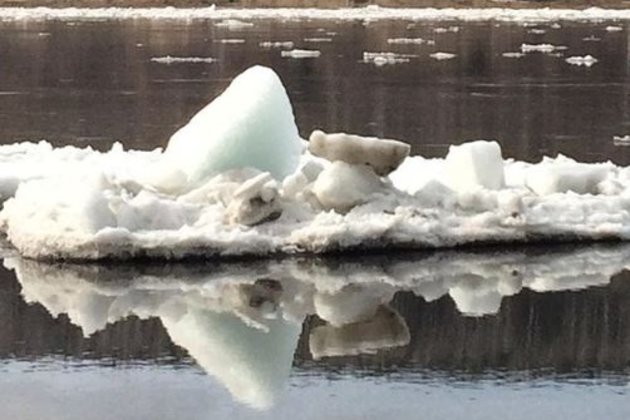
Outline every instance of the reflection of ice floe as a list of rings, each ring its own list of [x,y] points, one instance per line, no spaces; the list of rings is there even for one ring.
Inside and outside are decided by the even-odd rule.
[[[153,57],[150,61],[162,64],[167,64],[190,63],[213,63],[217,61],[217,59],[210,57],[178,57],[167,55],[169,56],[157,57]]]
[[[592,66],[598,62],[598,60],[594,57],[590,55],[585,55],[587,56],[574,56],[568,57],[565,61],[569,64],[579,66],[591,67]]]
[[[192,256],[267,255],[275,253],[317,253],[396,246],[406,248],[431,248],[483,242],[526,242],[546,240],[630,238],[630,214],[627,203],[630,192],[630,169],[611,164],[584,164],[559,155],[535,164],[504,159],[498,142],[477,141],[451,147],[445,159],[425,159],[420,156],[405,157],[410,147],[401,143],[339,133],[322,137],[338,139],[325,145],[325,154],[315,150],[320,131],[315,130],[308,143],[300,139],[291,104],[279,77],[269,68],[254,67],[235,78],[229,87],[172,136],[165,151],[126,151],[118,144],[106,153],[71,147],[54,149],[46,143],[0,146],[0,193],[5,201],[0,216],[0,227],[22,255],[37,258],[86,259],[152,257],[175,259]],[[365,53],[376,64],[400,57],[392,53]],[[382,162],[373,155],[393,157]],[[339,147],[344,157],[330,151]],[[363,161],[351,160],[347,156],[360,156]]]
[[[533,247],[511,252],[452,252],[408,254],[403,256],[379,255],[339,259],[294,259],[205,264],[201,263],[150,265],[104,265],[50,264],[17,258],[6,259],[5,265],[15,270],[25,300],[30,303],[39,303],[55,316],[64,313],[87,334],[103,329],[106,325],[132,314],[142,318],[159,317],[175,343],[186,349],[205,371],[225,385],[237,399],[255,407],[268,407],[277,399],[287,379],[302,320],[313,313],[320,319],[311,330],[308,345],[314,358],[362,354],[407,345],[410,339],[406,322],[388,304],[398,291],[409,291],[430,301],[447,296],[465,316],[491,315],[500,310],[502,298],[518,294],[523,287],[538,292],[573,290],[607,284],[612,276],[627,267],[630,260],[630,245],[609,245],[584,248],[561,247],[540,249]]]

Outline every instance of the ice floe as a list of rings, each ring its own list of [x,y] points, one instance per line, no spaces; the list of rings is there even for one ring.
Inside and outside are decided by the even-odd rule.
[[[154,57],[149,60],[156,63],[165,64],[169,64],[192,63],[213,63],[217,61],[217,59],[212,57],[181,57],[166,55],[168,56]]]
[[[414,44],[420,45],[426,43],[427,41],[422,38],[418,37],[416,38],[388,38],[387,41],[388,44],[397,44],[401,45]]]
[[[408,155],[409,146],[401,142],[340,133],[331,134],[315,131],[308,142],[299,137],[290,101],[278,76],[271,69],[256,66],[237,76],[228,88],[173,135],[164,151],[125,151],[119,143],[106,153],[77,147],[54,148],[45,142],[0,146],[0,193],[4,202],[0,217],[0,227],[22,256],[41,259],[163,258],[208,257],[332,252],[359,249],[454,247],[461,244],[575,240],[630,239],[630,169],[607,162],[586,165],[561,155],[535,164],[505,158],[497,141],[474,141],[451,147],[445,159],[429,159]]]
[[[301,49],[294,49],[286,51],[281,51],[281,57],[285,58],[300,59],[317,58],[321,56],[321,51],[317,50]]]
[[[567,50],[567,47],[565,46],[554,45],[545,43],[541,44],[529,44],[523,43],[520,48],[521,52],[524,53],[538,52],[548,54],[554,53],[560,51]]]
[[[430,57],[434,59],[439,61],[452,59],[456,57],[456,54],[444,52],[438,52],[430,54]]]
[[[380,67],[385,65],[389,65],[405,63],[409,63],[411,58],[417,57],[417,55],[411,54],[403,54],[391,52],[369,52],[365,51],[367,52],[363,52],[363,58],[362,62],[366,63],[370,63]]]
[[[568,58],[564,60],[569,64],[579,66],[591,67],[592,66],[598,62],[598,60],[594,57],[590,55],[586,55],[584,56],[574,56],[568,57]]]
[[[263,48],[282,48],[293,49],[294,47],[294,42],[292,41],[264,41],[259,43],[259,46]]]
[[[610,25],[605,28],[605,30],[608,32],[618,32],[623,31],[623,27],[614,25]]]

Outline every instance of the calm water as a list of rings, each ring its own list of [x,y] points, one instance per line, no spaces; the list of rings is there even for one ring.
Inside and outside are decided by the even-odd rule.
[[[630,275],[625,269],[630,253],[629,246],[601,245],[592,247],[560,247],[355,257],[333,260],[298,260],[212,264],[94,266],[48,265],[6,256],[0,277],[0,419],[21,419],[396,418],[527,419],[536,417],[577,419],[598,418],[627,419],[630,415]],[[147,149],[165,145],[171,133],[224,88],[232,77],[256,62],[271,66],[281,75],[292,101],[302,136],[314,129],[339,130],[399,138],[413,143],[415,153],[443,157],[449,144],[475,138],[499,139],[507,156],[533,161],[559,152],[587,161],[609,160],[630,165],[630,149],[613,144],[613,137],[630,134],[628,28],[613,33],[605,30],[609,23],[524,26],[491,23],[458,25],[457,31],[435,31],[450,24],[373,23],[263,22],[236,31],[204,22],[182,24],[141,21],[124,23],[98,22],[0,23],[0,141],[48,139],[56,144],[91,145],[104,150],[116,139],[133,148]],[[319,59],[283,59],[279,50],[259,47],[263,41],[293,41],[296,47],[322,50]],[[501,54],[518,51],[522,43],[545,43],[566,46],[563,57],[539,53],[509,59]],[[410,62],[380,67],[362,61],[363,51],[411,54]],[[216,57],[215,63],[160,64],[150,58],[168,56]],[[564,57],[591,54],[600,61],[591,68],[569,66]],[[388,45],[387,38],[434,39],[435,45]],[[457,54],[453,60],[437,61],[428,56],[437,50]],[[329,42],[307,42],[306,38],[330,38]]]
[[[171,133],[220,92],[236,74],[256,63],[273,67],[282,77],[294,106],[298,127],[305,137],[316,127],[404,139],[414,144],[414,153],[443,157],[449,144],[477,138],[500,140],[507,156],[537,161],[541,156],[564,153],[582,160],[595,161],[611,159],[620,164],[630,164],[630,152],[613,144],[613,137],[630,134],[630,84],[628,31],[605,31],[611,23],[587,24],[561,22],[561,28],[543,25],[529,27],[489,23],[457,25],[457,32],[439,32],[454,25],[442,23],[419,23],[410,27],[407,22],[347,23],[261,21],[250,27],[231,30],[211,22],[175,23],[140,21],[123,23],[97,22],[0,23],[0,123],[3,143],[26,139],[47,139],[57,144],[89,144],[105,149],[116,139],[130,147],[146,149],[165,145]],[[280,50],[261,48],[260,41],[293,41],[296,48],[319,49],[322,54],[318,59],[282,59]],[[379,67],[361,62],[364,53],[385,51],[415,55],[408,63]],[[563,56],[533,52],[521,58],[506,58],[502,53],[519,51],[522,44],[548,43],[568,48],[559,51]],[[216,57],[216,63],[159,64],[150,58],[168,56]],[[591,68],[568,65],[565,57],[591,54],[600,61]],[[403,37],[435,41],[435,45],[390,45],[387,39]],[[428,55],[437,51],[458,54],[453,60],[436,61]],[[328,38],[331,42],[307,42],[313,38]]]

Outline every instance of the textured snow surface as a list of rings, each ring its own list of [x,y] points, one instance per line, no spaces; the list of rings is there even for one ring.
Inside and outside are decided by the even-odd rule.
[[[165,151],[125,151],[119,143],[106,153],[72,147],[54,148],[45,142],[0,146],[0,193],[4,202],[0,217],[0,227],[21,255],[41,259],[83,259],[152,257],[174,259],[195,256],[259,255],[333,252],[356,249],[435,248],[477,243],[620,239],[630,239],[630,169],[609,163],[585,164],[560,155],[534,164],[504,159],[497,141],[474,141],[451,147],[445,159],[404,158],[408,150],[405,144],[351,135],[314,133],[321,143],[312,156],[298,135],[289,99],[277,75],[269,68],[253,67],[237,77],[222,95],[203,109],[172,137]],[[361,156],[360,161],[350,160],[349,155]]]

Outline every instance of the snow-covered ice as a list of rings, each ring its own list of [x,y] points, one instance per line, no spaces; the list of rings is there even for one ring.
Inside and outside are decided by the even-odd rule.
[[[475,141],[452,147],[445,159],[426,159],[421,156],[406,156],[410,148],[403,143],[338,133],[329,135],[316,131],[309,142],[300,139],[289,99],[279,77],[270,69],[257,66],[244,72],[218,97],[173,135],[165,151],[125,151],[119,143],[106,153],[77,147],[54,148],[45,142],[0,146],[0,193],[4,202],[0,217],[0,228],[23,256],[42,259],[85,259],[151,257],[173,259],[195,256],[210,257],[333,252],[342,250],[397,247],[410,248],[435,248],[477,243],[618,239],[630,240],[630,169],[609,163],[585,164],[561,155],[535,163],[504,159],[498,142]]]

